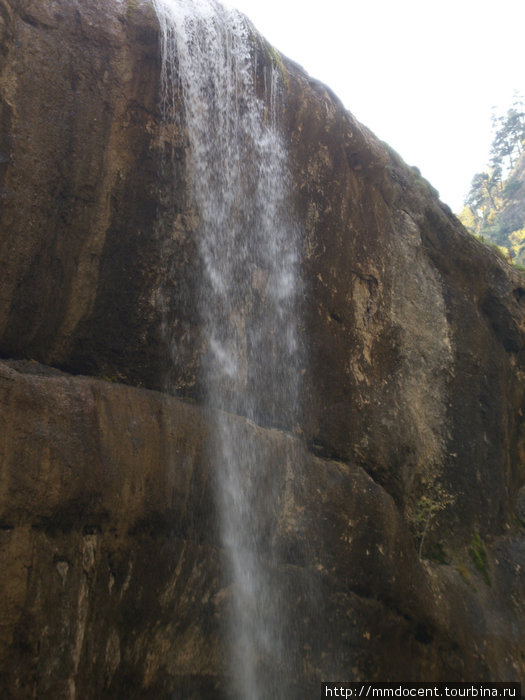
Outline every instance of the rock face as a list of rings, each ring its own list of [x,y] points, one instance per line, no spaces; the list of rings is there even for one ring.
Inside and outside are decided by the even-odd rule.
[[[214,526],[212,487],[214,477],[206,450],[210,408],[202,408],[199,368],[202,339],[191,287],[200,267],[195,248],[195,218],[186,178],[187,147],[183,130],[170,135],[161,129],[159,31],[150,2],[85,0],[0,0],[0,254],[1,456],[0,497],[1,587],[6,605],[0,630],[1,686],[4,697],[218,697],[225,694],[227,669],[219,632],[234,591],[224,574]],[[299,592],[297,638],[307,668],[306,689],[317,694],[319,680],[525,680],[523,496],[517,497],[523,482],[523,277],[469,236],[420,175],[352,118],[327,89],[287,60],[282,66],[285,86],[279,117],[289,148],[295,212],[301,227],[304,288],[302,329],[308,351],[301,424],[257,425],[232,415],[234,429],[249,431],[267,454],[282,495],[276,504],[278,571],[294,592],[315,588],[314,602]],[[260,85],[275,53],[254,36]],[[164,138],[176,154],[167,172],[159,167]]]
[[[2,363],[0,376],[2,439],[1,583],[5,608],[1,638],[2,684],[5,697],[172,697],[222,697],[224,692],[224,659],[219,634],[234,589],[219,571],[220,554],[213,524],[212,472],[203,447],[209,422],[204,410],[156,392],[56,372],[31,362]],[[276,511],[281,558],[280,571],[297,595],[298,638],[309,640],[302,652],[311,668],[306,689],[314,696],[322,676],[379,679],[487,680],[519,678],[523,630],[520,603],[523,581],[519,566],[525,556],[523,541],[515,531],[493,539],[487,547],[486,580],[459,548],[448,566],[420,560],[393,498],[358,466],[321,459],[303,450],[301,464],[290,465],[290,455],[297,457],[297,440],[277,430],[263,429],[232,415],[236,429],[251,431],[257,448],[269,454],[281,489]],[[299,465],[307,486],[298,491],[292,478]],[[315,605],[300,594],[314,579]]]

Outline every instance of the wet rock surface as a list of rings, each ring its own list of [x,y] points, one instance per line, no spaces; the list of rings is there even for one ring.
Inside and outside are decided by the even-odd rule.
[[[170,697],[215,697],[225,689],[225,667],[219,629],[233,591],[223,576],[215,529],[207,439],[211,415],[200,404],[199,365],[203,343],[192,289],[200,267],[195,244],[196,221],[187,187],[185,133],[162,131],[159,100],[159,33],[149,2],[0,0],[0,357],[1,426],[0,525],[4,611],[1,630],[2,686],[5,697]],[[254,425],[237,416],[230,419],[268,451],[282,490],[277,512],[278,572],[298,594],[298,638],[315,693],[320,679],[415,680],[524,680],[524,621],[523,468],[523,277],[468,235],[420,175],[346,112],[332,93],[286,60],[279,118],[289,148],[295,212],[302,232],[303,304],[300,323],[308,352],[304,370],[304,410],[300,424]],[[276,59],[263,42],[255,42],[262,86],[265,66]],[[161,157],[168,140],[173,159]],[[254,285],[265,279],[263,270],[254,275]],[[178,398],[161,393],[168,385]]]
[[[33,364],[29,373],[6,364],[0,366],[1,477],[0,538],[3,564],[0,575],[4,607],[1,641],[2,686],[8,697],[96,697],[169,697],[172,691],[191,697],[212,697],[225,692],[224,663],[220,626],[234,591],[221,569],[222,556],[216,534],[210,465],[203,448],[210,417],[206,410],[153,391],[52,372]],[[466,548],[456,550],[448,565],[419,559],[411,536],[392,498],[358,466],[315,457],[284,432],[262,428],[232,415],[234,429],[251,431],[254,444],[267,455],[280,483],[278,502],[274,506],[279,557],[275,576],[286,581],[298,611],[292,638],[309,668],[307,689],[316,693],[321,678],[483,680],[519,678],[523,631],[521,602],[525,548],[517,532],[492,538],[484,547],[486,572],[479,571]]]

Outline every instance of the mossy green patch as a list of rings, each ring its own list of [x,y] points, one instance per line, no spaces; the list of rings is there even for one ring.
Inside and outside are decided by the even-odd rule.
[[[138,0],[128,0],[128,3],[126,11],[126,17],[127,19],[131,19],[138,6]]]
[[[470,572],[467,567],[463,564],[459,563],[460,564],[456,564],[456,568],[459,573],[466,582],[467,584],[472,585],[472,580]]]
[[[289,77],[283,61],[280,52],[271,45],[250,23],[250,27],[261,53],[269,59],[271,65],[279,71],[284,85],[288,88],[289,82]]]
[[[417,501],[409,514],[409,519],[414,536],[419,542],[418,553],[420,557],[425,556],[441,563],[446,562],[446,555],[441,545],[437,543],[432,544],[427,554],[425,554],[424,546],[426,538],[435,523],[438,514],[445,510],[450,504],[454,502],[454,498],[438,483],[434,482],[427,486],[427,492],[422,495]]]
[[[490,576],[488,570],[488,560],[486,551],[483,543],[478,533],[474,533],[469,550],[469,554],[476,567],[483,577],[488,586],[491,586]]]
[[[284,84],[287,88],[289,83],[289,79],[288,74],[284,65],[280,52],[267,42],[266,43],[266,50],[271,62],[273,66],[279,70]]]

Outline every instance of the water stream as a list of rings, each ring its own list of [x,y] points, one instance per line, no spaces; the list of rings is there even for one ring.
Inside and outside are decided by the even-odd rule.
[[[298,231],[291,212],[286,150],[278,126],[279,99],[283,89],[280,66],[268,58],[262,69],[257,63],[257,40],[244,17],[211,0],[153,0],[161,28],[163,118],[166,125],[183,126],[187,134],[189,158],[186,167],[191,183],[192,204],[197,214],[197,246],[203,272],[193,287],[203,331],[203,352],[200,372],[206,403],[215,408],[214,436],[209,447],[217,482],[216,503],[232,593],[231,615],[225,637],[229,650],[232,693],[237,697],[254,699],[281,696],[280,670],[286,663],[287,605],[276,575],[274,511],[279,498],[279,479],[272,481],[272,470],[276,469],[253,443],[254,429],[247,429],[245,421],[232,419],[234,413],[261,425],[291,428],[296,421],[299,408],[301,354],[297,328],[299,288]]]

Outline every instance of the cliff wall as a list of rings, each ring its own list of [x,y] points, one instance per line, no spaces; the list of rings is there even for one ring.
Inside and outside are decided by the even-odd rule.
[[[95,0],[0,0],[0,297],[1,415],[0,536],[4,562],[0,574],[7,601],[1,635],[2,683],[8,697],[158,697],[177,691],[188,698],[223,692],[225,668],[218,631],[231,597],[231,582],[224,581],[213,523],[212,473],[205,448],[210,407],[205,408],[199,370],[203,339],[192,290],[200,265],[195,244],[196,217],[186,175],[188,148],[183,126],[169,134],[161,126],[159,28],[150,2]],[[294,213],[301,231],[303,290],[301,325],[305,347],[303,415],[298,425],[289,425],[285,414],[272,425],[231,416],[236,429],[254,432],[283,486],[276,510],[282,549],[279,572],[299,592],[314,577],[317,603],[297,602],[304,615],[297,638],[313,640],[304,652],[311,689],[320,679],[467,680],[525,680],[523,651],[525,546],[523,536],[523,310],[525,287],[522,275],[470,237],[421,176],[349,114],[331,92],[254,35],[260,93],[264,95],[265,71],[278,61],[284,86],[278,117],[289,151]],[[159,167],[167,144],[176,156],[167,168]]]

